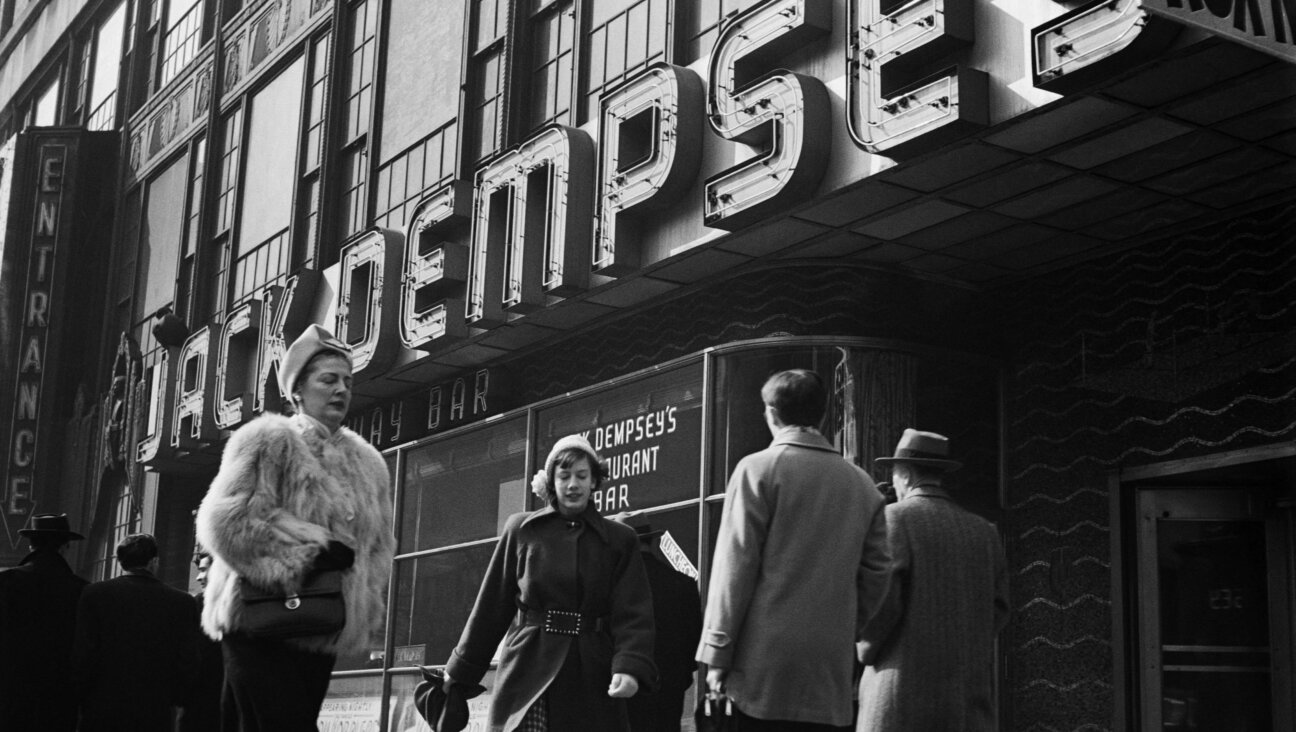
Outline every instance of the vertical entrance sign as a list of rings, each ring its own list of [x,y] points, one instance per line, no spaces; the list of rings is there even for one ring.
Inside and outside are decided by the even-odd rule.
[[[84,316],[102,306],[106,247],[97,246],[102,230],[111,230],[111,223],[100,219],[105,210],[99,204],[113,199],[110,182],[115,174],[116,133],[90,133],[68,128],[34,128],[19,135],[14,149],[11,191],[3,251],[4,286],[0,296],[0,342],[6,350],[0,361],[8,376],[8,393],[0,397],[5,407],[4,453],[0,493],[0,565],[17,563],[23,549],[18,532],[35,512],[68,510],[62,496],[76,494],[76,487],[64,484],[81,476],[65,475],[61,459],[63,446],[56,438],[72,415],[75,395],[80,387],[89,388],[98,362],[99,324]]]

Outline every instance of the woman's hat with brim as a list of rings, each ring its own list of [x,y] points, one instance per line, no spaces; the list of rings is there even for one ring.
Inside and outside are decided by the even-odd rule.
[[[278,370],[280,395],[288,399],[301,372],[313,357],[323,351],[334,351],[349,359],[351,350],[347,344],[318,324],[312,324],[286,349]]]
[[[42,514],[33,516],[31,522],[31,528],[20,529],[19,534],[25,536],[63,537],[69,540],[81,540],[85,538],[82,534],[72,531],[66,514]]]
[[[586,438],[581,435],[569,435],[558,440],[551,450],[546,460],[544,469],[546,473],[550,472],[558,455],[566,449],[576,449],[588,455],[592,463],[601,463],[601,458]]]
[[[876,464],[883,465],[906,463],[921,465],[948,471],[955,470],[962,466],[961,462],[949,459],[949,440],[944,436],[936,433],[905,429],[897,446],[894,456],[874,459]]]

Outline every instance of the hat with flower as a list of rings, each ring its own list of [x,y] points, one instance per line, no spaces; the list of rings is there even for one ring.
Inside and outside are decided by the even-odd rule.
[[[531,482],[532,492],[538,497],[546,500],[550,473],[559,455],[565,451],[574,449],[587,455],[592,464],[603,465],[603,460],[585,436],[578,434],[564,436],[555,443],[546,459],[544,467],[534,475]]]

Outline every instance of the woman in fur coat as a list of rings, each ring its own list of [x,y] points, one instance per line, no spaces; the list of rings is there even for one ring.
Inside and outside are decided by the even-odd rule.
[[[551,452],[535,492],[547,498],[549,505],[535,512],[514,515],[507,521],[468,621],[446,667],[446,693],[453,684],[476,685],[484,675],[498,646],[500,658],[487,727],[492,732],[532,731],[571,732],[629,732],[625,699],[657,682],[653,656],[654,627],[651,595],[634,528],[603,518],[589,500],[605,475],[600,459],[585,437],[571,436],[560,439]]]
[[[394,547],[389,471],[378,451],[342,424],[351,400],[352,367],[348,346],[314,324],[284,353],[280,373],[281,393],[291,395],[295,416],[266,414],[239,428],[225,446],[220,469],[197,513],[197,540],[214,556],[204,594],[203,630],[223,644],[226,684],[221,705],[225,730],[314,731],[336,657],[382,646],[378,637]],[[239,587],[240,576],[256,587],[289,593],[300,587],[306,574],[313,569],[342,569],[346,624],[340,633],[279,640],[252,638],[240,630],[243,607]]]

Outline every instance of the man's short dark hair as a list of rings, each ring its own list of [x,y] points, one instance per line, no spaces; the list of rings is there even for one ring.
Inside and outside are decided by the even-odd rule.
[[[151,534],[141,533],[127,536],[116,548],[116,558],[124,569],[135,569],[144,567],[154,558],[158,556],[158,544]]]
[[[822,379],[816,372],[804,369],[793,369],[776,373],[767,380],[761,390],[761,396],[764,403],[775,408],[782,423],[796,426],[819,427],[826,410],[826,390]]]

